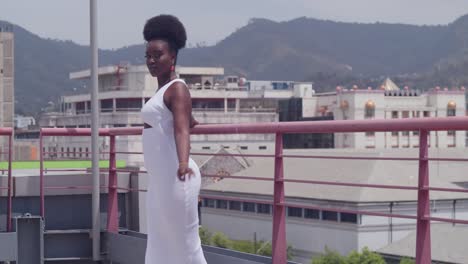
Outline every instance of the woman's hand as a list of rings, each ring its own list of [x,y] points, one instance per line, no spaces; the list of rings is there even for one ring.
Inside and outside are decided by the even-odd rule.
[[[186,176],[188,176],[189,180],[192,176],[195,176],[195,174],[191,168],[189,167],[187,163],[180,163],[179,166],[177,173],[177,175],[180,181],[184,181],[186,180]]]
[[[192,114],[190,122],[190,128],[192,128],[199,124],[199,123],[193,116]]]

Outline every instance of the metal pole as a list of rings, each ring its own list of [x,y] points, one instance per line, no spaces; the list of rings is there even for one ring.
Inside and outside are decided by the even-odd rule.
[[[430,209],[429,184],[429,161],[427,160],[428,156],[428,130],[420,130],[419,157],[419,172],[418,195],[417,225],[416,252],[416,263],[421,264],[431,264],[431,245],[430,222],[426,217],[430,217]]]
[[[43,219],[45,219],[45,207],[44,188],[44,164],[43,137],[42,130],[41,128],[39,142],[40,163],[40,214]]]
[[[99,130],[99,116],[98,93],[98,54],[97,31],[97,0],[90,0],[90,37],[91,59],[91,131],[92,175],[93,179],[92,202],[92,235],[93,261],[100,261],[100,186],[99,163],[99,146],[98,142]]]
[[[13,148],[12,139],[13,137],[11,133],[9,136],[8,162],[8,194],[7,215],[7,232],[11,232],[12,228],[12,177],[12,154]]]
[[[283,163],[283,139],[282,141],[283,133],[276,133],[275,154],[274,188],[273,220],[273,225],[272,258],[273,264],[284,264],[287,262],[286,231],[285,215],[284,196],[285,195],[284,190]]]
[[[118,231],[119,220],[118,213],[118,194],[117,189],[118,181],[117,183],[116,162],[116,156],[115,135],[110,135],[110,147],[109,162],[108,199],[107,227],[107,231],[113,233],[117,233]]]

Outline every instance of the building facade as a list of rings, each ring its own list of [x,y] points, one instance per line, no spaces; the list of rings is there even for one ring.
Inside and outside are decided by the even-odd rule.
[[[380,89],[344,89],[339,87],[336,92],[319,94],[311,98],[303,98],[302,103],[302,118],[330,116],[335,120],[393,119],[404,118],[437,117],[465,116],[466,110],[465,88],[454,89],[450,90],[437,88],[424,92],[406,89],[386,90],[384,86]],[[419,131],[405,131],[407,132],[335,133],[334,138],[334,148],[351,148],[358,149],[373,148],[377,149],[406,148],[417,148],[419,143]],[[430,147],[439,148],[465,148],[466,132],[462,131],[444,131],[440,132],[431,132],[429,140]]]
[[[0,127],[14,127],[14,123],[13,119],[14,113],[14,34],[11,26],[5,25],[0,27]],[[7,141],[1,141],[5,139],[0,139],[0,144],[4,147]]]
[[[217,67],[178,67],[176,69],[177,76],[185,80],[191,94],[193,114],[195,118],[202,124],[274,122],[278,121],[278,101],[296,97],[309,97],[313,95],[312,83],[286,82],[281,85],[277,82],[271,81],[269,86],[263,89],[250,90],[245,80],[231,76],[224,76],[224,69]],[[101,127],[127,127],[143,125],[140,115],[140,110],[145,102],[154,94],[157,87],[157,79],[150,75],[145,65],[119,65],[99,67],[99,85],[100,121]],[[39,123],[41,127],[80,128],[90,127],[90,115],[91,111],[90,94],[80,94],[61,97],[59,110],[55,112],[48,112],[41,117]],[[192,135],[192,149],[248,149],[267,150],[272,147],[274,140],[273,135]],[[90,148],[88,140],[84,138],[67,138],[53,137],[47,141],[44,147],[47,152],[60,152],[58,156],[53,158],[86,158]],[[141,151],[141,141],[139,137],[128,137],[128,141],[119,141],[118,150],[136,152]],[[70,73],[70,79],[87,80],[90,76],[90,70]],[[102,151],[107,150],[109,144],[104,140],[100,142]],[[142,160],[134,160],[135,164],[141,164]]]

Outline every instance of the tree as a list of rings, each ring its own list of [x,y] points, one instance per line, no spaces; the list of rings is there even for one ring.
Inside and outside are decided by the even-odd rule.
[[[372,252],[366,247],[361,251],[363,252],[360,253],[356,251],[353,251],[348,255],[346,264],[384,264],[386,263],[382,256],[376,253]]]
[[[199,230],[199,234],[201,241],[201,243],[205,245],[209,245],[211,244],[211,240],[212,234],[206,228],[200,227]]]
[[[232,248],[232,241],[224,234],[220,232],[216,232],[212,237],[212,244],[217,247],[229,249]]]

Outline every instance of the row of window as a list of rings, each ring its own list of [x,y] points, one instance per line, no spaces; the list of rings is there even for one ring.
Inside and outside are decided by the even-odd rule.
[[[59,153],[58,150],[56,147],[50,147],[46,150],[45,146],[44,148],[43,146],[43,150],[45,158],[59,158],[57,157],[66,158],[83,158],[81,157],[89,158],[90,156],[89,148],[88,147],[84,148],[80,147],[79,148],[73,147],[74,148],[66,147],[67,148],[61,147]]]
[[[288,217],[293,218],[299,218],[320,220],[340,222],[351,223],[358,224],[358,218],[356,214],[350,213],[340,213],[332,211],[310,209],[297,207],[287,207],[286,213]],[[270,215],[272,212],[272,206],[269,204],[257,203],[249,202],[231,201],[215,199],[203,199],[203,206],[205,207],[226,210],[238,211]]]

